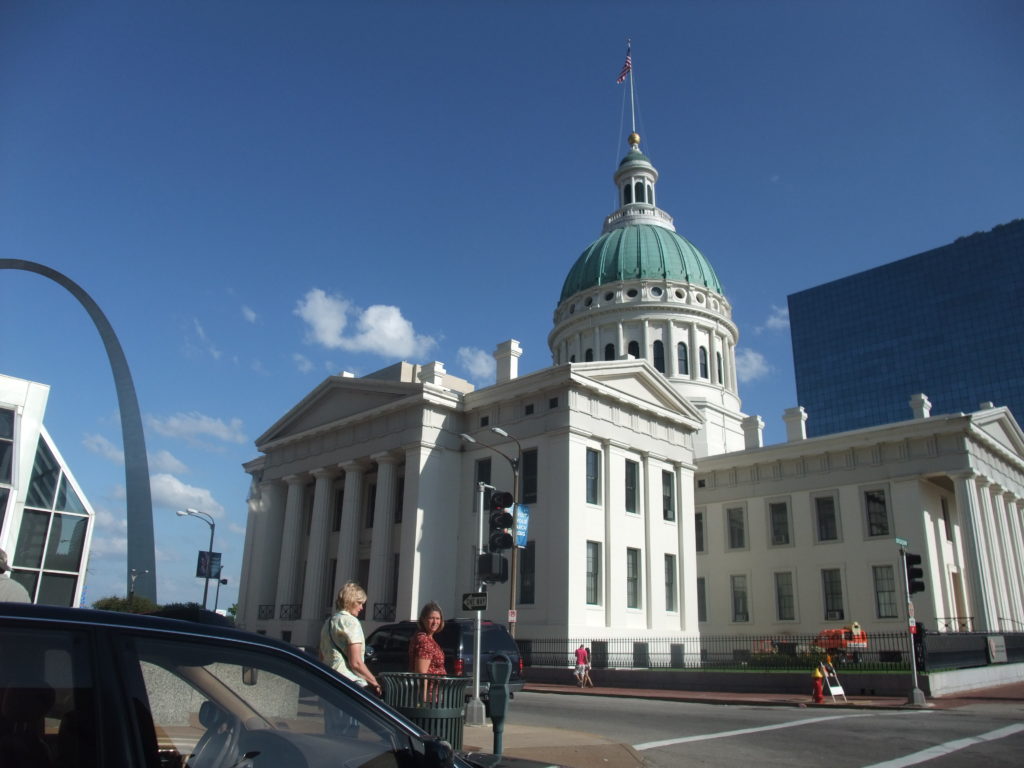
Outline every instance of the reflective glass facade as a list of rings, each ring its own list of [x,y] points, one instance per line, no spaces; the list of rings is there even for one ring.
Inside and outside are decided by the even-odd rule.
[[[1024,413],[1024,219],[1018,219],[989,231],[961,238],[951,244],[788,296],[798,402],[808,411],[807,433],[810,437],[911,419],[910,396],[916,393],[926,394],[936,415],[977,410],[982,401],[1009,407],[1019,421]]]

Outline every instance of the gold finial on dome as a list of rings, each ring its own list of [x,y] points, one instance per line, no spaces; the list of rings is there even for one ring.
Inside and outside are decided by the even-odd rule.
[[[628,139],[628,143],[634,148],[638,148],[640,141],[640,134],[634,132],[629,135]]]

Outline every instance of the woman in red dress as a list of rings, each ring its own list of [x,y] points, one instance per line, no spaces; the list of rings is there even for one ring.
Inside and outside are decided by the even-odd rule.
[[[409,646],[409,667],[411,672],[434,675],[442,675],[446,674],[444,654],[434,637],[444,626],[443,614],[439,605],[433,601],[423,607],[420,613],[418,621],[419,630],[411,638]]]

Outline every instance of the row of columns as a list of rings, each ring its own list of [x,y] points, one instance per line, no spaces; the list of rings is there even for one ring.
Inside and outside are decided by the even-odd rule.
[[[736,367],[731,363],[734,352],[731,342],[720,335],[714,326],[705,326],[694,323],[687,324],[686,338],[688,371],[684,375],[680,370],[678,359],[679,324],[669,322],[669,338],[666,344],[665,354],[666,376],[677,379],[686,376],[692,381],[706,380],[717,385],[721,374],[722,385],[731,391],[737,391]],[[596,325],[589,332],[579,331],[571,337],[580,358],[587,347],[586,337],[593,339],[591,347],[595,360],[602,360],[604,355],[603,332],[613,326],[616,333],[616,350],[620,359],[624,358],[627,343],[624,323]],[[646,359],[653,359],[651,333],[651,321],[644,319],[641,326],[641,345]],[[698,331],[707,333],[708,377],[702,377],[700,373],[699,346]],[[571,356],[570,337],[562,341],[561,359],[569,360]]]
[[[970,599],[970,609],[974,615],[974,630],[979,631],[1024,630],[1024,525],[1024,499],[977,474],[964,474],[954,477],[956,501],[962,528]]]

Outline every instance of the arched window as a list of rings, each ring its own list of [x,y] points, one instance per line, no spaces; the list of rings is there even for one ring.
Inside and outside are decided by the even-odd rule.
[[[585,350],[585,362],[592,362],[594,358],[593,355],[593,348],[589,348]]]
[[[575,355],[571,355],[569,361],[570,363],[574,363],[576,362]]]
[[[615,360],[615,349],[614,344],[610,343],[605,346],[604,353],[604,361],[611,361]]]
[[[664,345],[659,339],[653,342],[653,365],[658,371],[664,374],[665,372],[665,362]]]
[[[629,341],[627,351],[629,355],[637,359],[641,358],[640,357],[639,345],[637,341]]]
[[[646,198],[647,202],[652,204],[654,203],[653,188],[651,185],[647,185],[647,191]]]
[[[688,354],[688,346],[684,341],[677,344],[677,360],[678,370],[680,375],[689,375]]]
[[[723,374],[722,363],[723,359],[721,353],[716,353],[717,375],[717,380],[719,384],[723,384]]]
[[[644,186],[642,181],[637,181],[635,184],[635,190],[636,202],[641,203],[645,201],[644,190]]]
[[[708,356],[706,347],[701,346],[699,349],[699,373],[701,378],[709,379],[708,366]]]
[[[623,189],[623,205],[627,205],[632,203],[632,187],[628,182]]]

